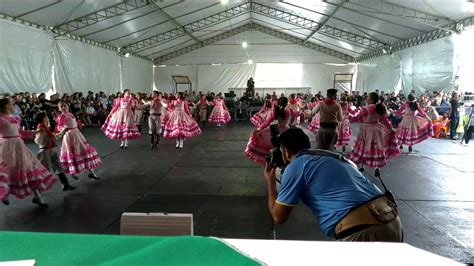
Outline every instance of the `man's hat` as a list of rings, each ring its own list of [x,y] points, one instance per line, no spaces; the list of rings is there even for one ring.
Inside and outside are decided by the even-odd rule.
[[[337,94],[337,90],[335,89],[328,89],[327,92],[327,96],[329,97],[338,95]]]

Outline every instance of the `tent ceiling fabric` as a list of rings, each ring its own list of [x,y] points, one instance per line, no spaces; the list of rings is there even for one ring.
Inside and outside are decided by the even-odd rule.
[[[183,54],[239,33],[243,30],[258,30],[299,45],[349,61],[369,59],[381,55],[383,49],[401,48],[442,37],[442,31],[453,32],[457,30],[456,20],[471,24],[474,13],[474,3],[460,0],[446,1],[422,0],[405,1],[367,0],[329,0],[325,1],[301,0],[267,1],[263,0],[243,1],[229,1],[225,6],[218,0],[187,1],[147,0],[67,0],[1,0],[0,13],[16,19],[20,19],[48,27],[54,27],[62,34],[70,34],[113,47],[123,48],[137,55],[163,62],[164,58],[171,59],[171,55]]]

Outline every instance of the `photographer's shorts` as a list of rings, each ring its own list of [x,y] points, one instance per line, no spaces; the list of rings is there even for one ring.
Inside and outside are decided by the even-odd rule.
[[[352,234],[339,240],[340,241],[368,241],[391,242],[403,242],[403,235],[402,226],[399,217],[397,218],[387,223],[378,225],[372,225],[358,232]]]

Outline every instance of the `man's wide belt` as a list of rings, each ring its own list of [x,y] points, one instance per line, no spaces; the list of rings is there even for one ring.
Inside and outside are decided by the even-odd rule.
[[[387,223],[397,218],[398,214],[395,203],[385,196],[380,196],[365,203],[351,210],[335,227],[335,233],[336,239],[340,239],[362,230],[371,225],[378,225]]]

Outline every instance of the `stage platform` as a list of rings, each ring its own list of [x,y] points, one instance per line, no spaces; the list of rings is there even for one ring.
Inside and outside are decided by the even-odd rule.
[[[220,129],[209,125],[201,136],[185,142],[183,150],[176,150],[174,140],[165,140],[160,143],[158,150],[150,150],[148,136],[144,135],[140,140],[130,142],[129,149],[121,150],[118,142],[109,140],[96,128],[84,130],[86,138],[97,148],[103,159],[103,166],[96,170],[102,181],[90,180],[84,174],[79,181],[70,180],[78,188],[72,192],[62,192],[59,184],[44,195],[50,206],[45,212],[31,203],[30,199],[21,201],[12,198],[10,206],[0,206],[0,230],[74,233],[119,234],[120,215],[124,212],[167,212],[194,213],[195,235],[229,238],[302,240],[327,240],[319,230],[309,210],[302,205],[296,208],[287,224],[281,226],[273,224],[266,207],[266,195],[262,168],[249,160],[242,154],[252,128],[249,122],[233,123]],[[474,163],[474,143],[467,147],[444,139],[431,139],[415,146],[413,154],[404,154],[392,161],[382,171],[382,177],[399,199],[400,211],[405,233],[405,241],[414,246],[462,262],[474,262]],[[36,146],[30,141],[27,145],[36,152]],[[353,130],[357,134],[357,123]],[[309,135],[314,142],[314,134]],[[367,174],[374,175],[370,169]]]

